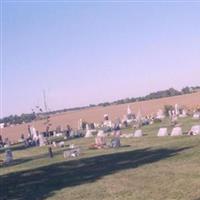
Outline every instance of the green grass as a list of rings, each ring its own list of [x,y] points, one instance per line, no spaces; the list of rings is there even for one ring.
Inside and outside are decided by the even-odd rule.
[[[109,200],[176,200],[196,200],[200,199],[200,136],[162,137],[157,137],[158,128],[164,126],[170,128],[170,123],[166,119],[163,123],[142,127],[145,136],[141,138],[136,138],[122,139],[122,147],[118,149],[89,150],[89,146],[94,143],[94,139],[86,139],[84,138],[67,141],[67,144],[75,144],[81,147],[82,155],[78,158],[65,160],[63,157],[63,149],[53,148],[54,156],[51,160],[46,152],[48,147],[23,149],[20,145],[13,147],[13,152],[15,160],[11,166],[4,166],[0,168],[0,199],[12,200],[17,199],[31,200],[34,199],[77,200],[100,200],[104,199]],[[195,124],[200,124],[200,122],[187,118],[179,121],[182,125],[184,132],[186,132]],[[123,132],[129,132],[132,130],[128,129]],[[3,158],[3,151],[0,155]]]

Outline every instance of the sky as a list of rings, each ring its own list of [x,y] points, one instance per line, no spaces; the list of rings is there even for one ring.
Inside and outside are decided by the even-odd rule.
[[[45,90],[48,106],[50,110],[62,109],[72,107],[81,106],[116,100],[128,97],[142,96],[152,92],[173,87],[179,89],[185,86],[193,86],[200,85],[200,1],[139,1],[41,1],[8,1],[2,1],[1,8],[1,70],[2,74],[1,87],[1,117],[13,114],[29,113],[37,106],[43,107],[43,90]]]

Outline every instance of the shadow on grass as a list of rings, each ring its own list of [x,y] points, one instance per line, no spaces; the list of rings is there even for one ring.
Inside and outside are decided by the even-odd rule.
[[[20,165],[30,161],[37,160],[37,159],[50,158],[48,151],[48,149],[46,149],[46,152],[48,153],[44,153],[37,155],[35,155],[31,157],[25,157],[23,158],[15,159],[10,163],[8,165],[4,164],[5,165],[1,166],[2,169],[8,167],[10,167]],[[56,151],[53,151],[53,156],[55,156],[60,155],[63,151],[69,149],[65,147],[65,148],[60,149]],[[0,199],[1,200],[1,196]]]
[[[104,176],[112,174],[121,171],[121,170],[138,168],[138,167],[152,163],[174,156],[187,148],[182,148],[178,149],[143,149],[130,151],[98,156],[89,158],[83,158],[78,160],[74,160],[66,161],[54,164],[47,166],[41,167],[31,170],[22,171],[5,175],[0,176],[0,184],[1,192],[0,199],[5,200],[9,199],[10,200],[18,199],[23,200],[31,200],[35,199],[40,200],[54,195],[54,192],[67,187],[71,187],[83,184],[94,182]]]
[[[11,146],[12,151],[18,151],[27,149],[27,147],[25,147],[24,143],[22,143],[15,145]],[[5,153],[5,152],[7,148],[1,148],[0,151],[0,153]],[[31,146],[31,148],[32,148],[32,147]]]
[[[34,148],[36,148],[36,146],[34,146],[26,147],[23,142],[13,145],[12,144],[10,148],[9,146],[9,149],[11,149],[13,151],[18,151]],[[5,152],[8,148],[2,148],[0,149],[0,153],[5,153]]]

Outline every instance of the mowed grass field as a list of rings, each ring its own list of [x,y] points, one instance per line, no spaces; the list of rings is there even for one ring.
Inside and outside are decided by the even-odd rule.
[[[143,127],[145,136],[140,138],[135,138],[121,139],[122,147],[118,149],[112,149],[90,150],[88,147],[94,142],[94,138],[87,139],[85,138],[70,140],[65,143],[70,144],[74,144],[81,147],[81,156],[79,157],[66,160],[63,156],[63,148],[53,148],[54,156],[52,159],[48,157],[48,147],[40,147],[24,149],[22,146],[13,146],[14,162],[11,166],[6,166],[0,167],[0,199],[12,200],[17,199],[32,200],[49,199],[61,200],[65,199],[70,200],[103,200],[101,199],[110,200],[200,200],[200,136],[188,136],[186,135],[178,137],[157,137],[158,127],[167,127],[171,130],[169,120],[165,120],[164,122]],[[188,132],[192,125],[200,124],[200,121],[196,121],[190,118],[186,118],[179,121],[182,126],[184,132]],[[125,130],[122,132],[130,132],[133,130]],[[0,153],[1,159],[4,155],[3,152]]]

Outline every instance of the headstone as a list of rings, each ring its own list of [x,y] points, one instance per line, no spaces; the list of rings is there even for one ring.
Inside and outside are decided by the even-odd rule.
[[[200,133],[200,125],[194,125],[196,126],[192,126],[192,127],[188,134],[191,135],[199,135]]]
[[[176,116],[175,111],[176,110],[172,110],[172,117],[175,116]]]
[[[187,116],[187,112],[184,108],[182,111],[182,115],[185,116]]]
[[[99,130],[97,134],[97,137],[105,137],[105,134],[103,130]]]
[[[68,158],[72,157],[76,157],[80,156],[80,148],[79,147],[75,147],[75,148],[68,150],[64,151],[63,154],[63,155],[65,159]]]
[[[43,135],[41,134],[39,134],[39,146],[42,147],[40,146],[45,146],[45,140]]]
[[[91,131],[89,130],[88,129],[85,135],[85,138],[89,138],[94,136],[93,135]]]
[[[74,138],[75,136],[75,132],[72,130],[71,129],[69,136],[70,138]]]
[[[70,157],[70,152],[71,151],[67,150],[63,152],[63,155],[65,159]]]
[[[129,105],[128,106],[127,111],[127,115],[131,115],[132,113],[132,112]]]
[[[107,127],[112,128],[112,122],[109,120],[105,120],[103,124],[106,128]]]
[[[6,143],[4,146],[4,148],[10,148],[10,143]]]
[[[104,121],[108,121],[109,119],[108,114],[104,114]]]
[[[95,144],[98,146],[104,146],[106,143],[106,136],[103,130],[99,130],[95,139]]]
[[[89,124],[86,124],[86,130],[90,130]]]
[[[168,136],[167,128],[160,128],[157,135],[159,137]]]
[[[181,136],[182,134],[182,128],[180,127],[177,127],[173,128],[173,129],[171,133],[171,136]]]
[[[142,119],[141,112],[139,109],[136,117],[136,120],[139,124],[141,121],[141,117]]]
[[[74,144],[70,144],[69,149],[74,149],[75,147],[75,145]]]
[[[178,116],[179,114],[179,108],[178,104],[175,104],[175,115]]]
[[[10,148],[11,144],[10,140],[7,138],[6,137],[4,141],[5,145],[4,143],[4,148]]]
[[[83,122],[81,118],[78,122],[78,130],[82,130],[83,128]]]
[[[176,124],[178,119],[178,117],[174,114],[173,113],[171,120],[171,122]]]
[[[134,137],[142,137],[143,135],[142,130],[136,130],[134,133]]]
[[[116,137],[112,139],[111,143],[111,147],[114,148],[119,148],[121,146],[120,139],[119,137]]]
[[[94,123],[95,129],[99,128],[101,126],[97,123]]]
[[[0,123],[0,129],[3,129],[5,125],[4,123]]]
[[[36,144],[38,140],[39,142],[39,133],[36,132],[33,136],[32,138],[34,142],[35,141]]]
[[[156,118],[161,120],[165,118],[165,116],[162,109],[159,109],[157,113],[157,114]]]
[[[187,117],[187,111],[184,109],[183,109],[181,114],[178,115],[180,116],[178,117],[183,118]]]
[[[52,143],[54,147],[57,147],[57,145],[55,141],[52,142],[54,143]]]
[[[5,163],[9,164],[9,163],[13,161],[13,155],[11,149],[7,149],[5,152]]]
[[[35,128],[33,127],[31,127],[30,130],[32,138],[33,138],[37,137],[37,133]]]
[[[62,141],[58,143],[59,147],[63,148],[64,146],[65,148],[65,143],[66,142]]]
[[[59,132],[61,133],[55,133],[54,136],[58,137],[62,137],[63,135],[63,133]]]
[[[200,119],[200,113],[194,113],[193,115],[193,119]]]

